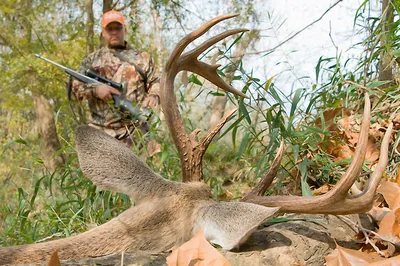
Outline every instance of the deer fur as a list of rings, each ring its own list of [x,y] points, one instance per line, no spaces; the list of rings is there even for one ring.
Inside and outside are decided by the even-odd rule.
[[[218,202],[213,199],[209,187],[202,182],[184,183],[172,182],[161,177],[155,173],[128,148],[117,140],[98,130],[88,126],[81,126],[76,131],[76,146],[80,166],[84,174],[92,180],[94,184],[103,189],[126,193],[136,201],[137,205],[127,210],[112,220],[89,231],[72,237],[42,243],[0,248],[0,265],[39,262],[47,260],[54,251],[58,251],[60,259],[76,259],[88,257],[95,257],[127,251],[137,251],[158,252],[170,250],[188,240],[202,228],[207,239],[225,249],[232,249],[243,243],[254,229],[277,212],[280,208],[269,208],[255,204],[240,202]]]

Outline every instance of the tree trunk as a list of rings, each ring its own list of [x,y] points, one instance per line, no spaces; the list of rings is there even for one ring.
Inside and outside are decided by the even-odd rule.
[[[94,21],[93,4],[93,0],[85,0],[85,6],[87,14],[86,29],[86,33],[87,47],[86,45],[87,54],[92,53],[94,50]]]
[[[40,95],[35,97],[35,102],[36,118],[38,125],[42,143],[41,144],[41,151],[43,160],[45,165],[52,173],[59,167],[64,165],[65,160],[61,154],[56,154],[61,148],[56,129],[54,115],[52,108],[48,100],[44,96]]]
[[[103,13],[105,13],[111,10],[112,10],[113,2],[113,0],[103,0]]]
[[[157,9],[155,4],[153,0],[151,11],[152,21],[153,42],[153,43],[157,48],[157,53],[158,61],[157,70],[160,74],[164,66],[161,64],[163,61],[164,53],[162,38],[161,34],[162,28],[162,23],[161,16],[158,9]]]

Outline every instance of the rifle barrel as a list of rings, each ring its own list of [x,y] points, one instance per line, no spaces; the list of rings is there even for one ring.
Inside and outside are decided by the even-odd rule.
[[[65,70],[69,69],[68,68],[55,62],[51,60],[41,56],[42,55],[36,54],[35,55],[35,56],[41,59],[57,66]]]

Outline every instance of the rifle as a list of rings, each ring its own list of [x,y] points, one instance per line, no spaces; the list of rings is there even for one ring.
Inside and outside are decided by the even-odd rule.
[[[88,83],[103,84],[110,86],[116,89],[122,93],[123,85],[119,83],[110,80],[97,74],[94,70],[88,69],[85,71],[85,75],[75,71],[44,57],[38,54],[34,54],[39,58],[56,66],[62,69],[71,76],[84,83]],[[141,109],[133,105],[132,101],[126,99],[122,99],[117,95],[112,95],[114,102],[114,108],[119,108],[128,111],[133,118],[133,120],[137,120],[145,122],[150,118],[151,114],[151,110],[147,108],[142,107]]]

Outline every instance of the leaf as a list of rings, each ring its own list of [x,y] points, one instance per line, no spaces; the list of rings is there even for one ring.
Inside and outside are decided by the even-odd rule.
[[[395,266],[400,265],[400,255],[394,257],[387,259],[386,259],[372,263],[368,264],[368,266]]]
[[[381,183],[377,190],[378,193],[382,194],[385,199],[391,210],[394,210],[400,207],[400,188],[397,184],[397,183],[385,181],[383,182],[381,182]]]
[[[300,165],[301,179],[301,183],[302,195],[305,196],[311,196],[313,195],[311,190],[307,182],[307,167],[309,164],[307,159],[305,159]]]
[[[154,140],[150,140],[147,145],[147,150],[149,155],[147,156],[151,157],[155,155],[156,153],[160,153],[161,151],[161,144],[158,143]]]
[[[202,230],[200,229],[198,233],[190,240],[171,253],[171,255],[166,258],[168,266],[179,266],[183,265],[200,266],[229,266],[231,265],[227,259],[222,256],[205,238]]]
[[[388,80],[384,81],[375,81],[368,84],[367,85],[367,89],[370,89],[378,87],[382,85],[388,84],[388,83],[392,82],[391,80]]]
[[[190,76],[188,80],[189,83],[194,83],[201,86],[204,84],[197,78],[197,76],[193,74],[191,75]]]
[[[271,84],[273,79],[275,76],[272,76],[272,77],[268,79],[264,86],[264,90],[267,91],[268,91],[269,88]]]
[[[53,252],[51,256],[48,261],[47,260],[46,266],[61,266],[61,265],[58,255],[57,251]]]
[[[295,112],[297,109],[297,107],[301,99],[301,96],[304,90],[302,88],[298,88],[300,89],[297,89],[293,98],[292,103],[291,109],[290,112],[290,117],[293,117],[295,113]]]
[[[389,207],[390,211],[383,217],[379,223],[379,228],[377,233],[382,236],[387,240],[393,243],[399,243],[400,241],[400,188],[397,183],[391,182],[382,182],[382,184],[378,187],[377,192],[382,194],[385,200]]]
[[[326,262],[326,266],[357,266],[366,265],[369,263],[377,262],[385,259],[381,257],[375,253],[364,253],[360,251],[344,248],[336,244],[336,249],[330,254],[325,257]]]

